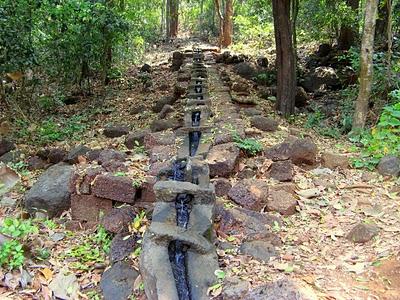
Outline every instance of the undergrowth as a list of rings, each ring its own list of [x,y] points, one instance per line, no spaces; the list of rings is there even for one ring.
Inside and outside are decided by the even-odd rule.
[[[24,264],[25,259],[25,255],[23,247],[24,240],[25,242],[31,233],[38,233],[38,229],[37,226],[33,225],[30,220],[23,220],[11,218],[6,218],[0,228],[0,233],[10,238],[11,239],[2,244],[0,251],[0,265],[8,269],[13,269],[18,268]]]
[[[76,115],[69,118],[63,118],[57,121],[55,118],[51,117],[33,124],[23,120],[18,120],[16,122],[18,130],[16,134],[17,138],[22,139],[26,142],[29,142],[33,144],[44,145],[58,141],[62,141],[66,139],[80,139],[87,127],[87,118],[82,115]]]
[[[362,144],[362,149],[361,156],[353,160],[353,166],[357,168],[365,167],[372,170],[379,162],[382,157],[386,155],[391,155],[400,156],[400,97],[398,103],[384,107],[378,123],[372,130],[356,133],[350,136],[350,140],[354,142]]]
[[[237,146],[248,155],[252,156],[256,156],[255,155],[263,150],[263,146],[260,142],[255,139],[251,138],[243,138],[245,139],[240,138],[237,134],[234,134],[234,140]]]

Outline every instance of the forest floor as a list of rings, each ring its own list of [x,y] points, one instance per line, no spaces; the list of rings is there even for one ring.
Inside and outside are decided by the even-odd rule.
[[[276,249],[277,255],[266,263],[241,254],[239,250],[244,235],[228,236],[217,233],[218,245],[225,244],[224,249],[218,248],[218,253],[222,269],[226,275],[226,286],[212,292],[216,298],[221,297],[224,287],[229,288],[229,280],[247,281],[252,288],[286,277],[293,281],[305,299],[368,299],[391,300],[400,299],[400,190],[398,180],[383,177],[377,173],[360,169],[344,168],[328,169],[318,164],[312,167],[295,167],[293,181],[296,189],[298,204],[296,213],[282,218],[282,223],[272,229],[282,242]],[[181,41],[174,44],[159,47],[149,52],[143,62],[150,64],[153,71],[145,78],[139,74],[139,68],[133,65],[126,76],[115,81],[109,86],[105,97],[93,97],[58,109],[54,119],[62,122],[78,115],[84,124],[79,134],[50,144],[37,129],[39,125],[30,125],[26,133],[14,132],[17,139],[17,147],[23,154],[23,161],[44,147],[69,148],[83,143],[91,148],[110,148],[126,151],[124,137],[109,139],[101,133],[108,124],[126,125],[135,130],[146,128],[159,116],[150,109],[160,97],[173,93],[175,78],[170,70],[170,59],[172,51],[182,47],[191,46],[190,42]],[[10,272],[5,269],[0,270],[0,299],[51,299],[53,289],[62,290],[62,284],[76,290],[79,299],[100,299],[99,284],[101,275],[108,264],[108,257],[104,252],[93,253],[88,250],[96,244],[107,243],[106,233],[93,229],[78,231],[65,231],[65,224],[71,217],[67,211],[60,219],[34,221],[39,231],[30,237],[31,248],[38,245],[43,249],[42,260],[38,260],[38,256],[28,258],[24,268]],[[349,159],[358,155],[353,145],[344,138],[332,139],[321,136],[311,129],[305,128],[305,116],[299,116],[289,122],[276,115],[273,109],[273,103],[259,98],[255,88],[250,82],[251,91],[248,97],[257,98],[258,107],[264,115],[279,120],[279,128],[273,132],[257,132],[257,138],[265,148],[280,144],[292,133],[299,137],[310,137],[318,148],[318,158],[325,152],[334,152]],[[11,192],[10,196],[16,203],[15,207],[0,206],[0,221],[6,217],[26,217],[22,202],[25,190],[31,187],[43,171],[28,171],[25,167],[14,164],[21,177],[21,184]],[[376,225],[379,231],[378,235],[364,243],[357,244],[345,238],[353,227],[361,222]],[[129,172],[141,176],[148,169],[149,159],[146,154],[136,154],[132,160]],[[264,180],[272,187],[278,183],[265,175],[272,161],[266,159],[253,177]],[[229,73],[232,82],[244,80],[234,73],[232,65],[216,64],[217,69]],[[251,158],[241,157],[238,170],[228,179],[234,184]],[[141,218],[133,231],[144,231],[149,223],[150,216]],[[139,278],[135,283],[136,299],[145,299],[142,284]],[[221,197],[217,200],[227,208],[238,206],[227,197]],[[67,270],[76,275],[71,281],[57,275]],[[182,116],[183,108],[176,104],[172,116],[178,118]],[[246,125],[250,127],[249,117],[241,115]],[[133,254],[132,258],[138,268],[137,254]],[[307,194],[310,190],[316,193],[313,197]],[[227,252],[226,243],[231,247]]]

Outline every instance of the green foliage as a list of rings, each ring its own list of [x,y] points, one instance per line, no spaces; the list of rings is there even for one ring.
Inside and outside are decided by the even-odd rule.
[[[38,232],[38,228],[34,225],[33,226],[30,220],[23,220],[11,218],[6,218],[3,223],[2,227],[0,229],[0,233],[10,236],[14,238],[23,238],[29,234],[32,233],[36,233]]]
[[[58,141],[62,141],[66,139],[79,139],[87,127],[87,118],[82,115],[75,115],[69,118],[64,118],[57,120],[51,117],[40,122],[34,126],[26,121],[20,120],[16,122],[18,128],[17,137],[25,140],[25,142],[29,142],[41,145],[46,145]]]
[[[270,85],[274,85],[276,82],[276,73],[274,72],[263,72],[261,73],[260,73],[254,78],[257,83],[261,85],[269,86]]]
[[[273,24],[269,16],[269,22],[265,22],[267,17],[262,15],[257,14],[253,15],[247,15],[248,11],[245,15],[238,15],[234,18],[234,22],[238,30],[237,35],[237,44],[236,49],[239,50],[245,45],[248,47],[258,49],[263,49],[265,46],[265,41],[273,41],[274,36]]]
[[[98,226],[95,236],[89,236],[81,243],[73,247],[66,252],[66,256],[74,258],[77,260],[73,263],[73,267],[80,270],[90,270],[94,263],[101,263],[105,261],[106,254],[109,252],[111,241],[111,237],[102,226]]]
[[[17,268],[23,265],[25,259],[22,241],[30,234],[38,232],[38,228],[32,224],[30,220],[22,220],[11,218],[6,218],[0,228],[0,233],[1,233],[12,238],[12,240],[7,241],[1,246],[0,251],[0,266],[2,266],[11,269]]]
[[[19,241],[15,240],[5,242],[1,247],[0,252],[0,265],[10,269],[14,269],[19,267],[22,266],[25,260],[24,252],[22,244]]]
[[[336,1],[328,0],[310,0],[301,2],[298,20],[298,33],[299,39],[307,41],[324,40],[331,40],[338,37],[338,34],[342,25],[353,27],[357,30],[357,27],[359,19],[357,12],[353,10],[347,5],[346,0],[340,0]]]
[[[243,139],[238,136],[239,135],[234,135],[234,140],[237,146],[247,154],[253,156],[262,151],[263,150],[263,146],[260,142],[255,139],[251,138],[247,138]]]
[[[369,132],[354,133],[350,138],[353,142],[357,142],[363,145],[364,148],[360,157],[354,160],[353,161],[353,166],[357,168],[365,167],[369,169],[373,169],[382,157],[389,154],[400,156],[400,102],[397,103],[384,108],[377,125]]]
[[[155,41],[159,36],[159,21],[161,0],[138,1],[134,0],[118,1],[67,0],[55,1],[23,0],[19,1],[3,0],[0,4],[0,78],[4,77],[5,73],[18,71],[25,75],[23,93],[18,94],[17,100],[26,98],[37,100],[36,102],[30,100],[29,105],[20,106],[25,110],[37,107],[49,112],[61,104],[64,96],[77,91],[89,95],[96,80],[113,79],[120,78],[129,65],[125,63],[138,61],[150,41]],[[31,93],[35,90],[41,93]]]

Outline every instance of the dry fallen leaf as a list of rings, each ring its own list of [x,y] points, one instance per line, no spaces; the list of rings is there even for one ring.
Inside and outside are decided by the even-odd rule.
[[[42,273],[48,283],[49,282],[52,280],[53,276],[53,272],[48,268],[43,268],[45,269],[41,269],[40,272]]]

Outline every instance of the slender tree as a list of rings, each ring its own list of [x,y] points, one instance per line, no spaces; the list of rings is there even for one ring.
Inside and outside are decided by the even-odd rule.
[[[355,111],[353,119],[353,131],[356,131],[365,127],[368,109],[368,103],[371,91],[373,76],[373,60],[375,28],[377,14],[378,0],[366,0],[364,27],[361,48],[361,58],[360,81],[359,93],[356,102]]]
[[[170,0],[170,38],[176,38],[178,34],[179,18],[179,0]]]
[[[219,0],[214,0],[215,8],[216,11],[218,16],[219,22],[219,46],[222,47],[227,47],[232,44],[233,24],[233,0],[227,0],[225,1],[225,5],[224,14],[222,13],[221,8],[221,4]]]
[[[227,47],[232,44],[233,24],[233,0],[226,0],[225,5],[225,12],[223,26],[223,41],[222,46]]]
[[[288,117],[294,113],[295,104],[296,82],[295,55],[293,44],[292,26],[290,17],[291,5],[291,0],[273,0],[272,3],[273,9],[274,25],[276,48],[277,87],[277,94],[276,109],[286,117]]]
[[[378,9],[378,13],[376,22],[375,35],[375,44],[385,49],[388,45],[388,33],[390,24],[389,20],[391,16],[391,14],[392,0],[380,0],[379,2]]]

